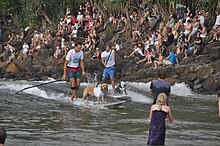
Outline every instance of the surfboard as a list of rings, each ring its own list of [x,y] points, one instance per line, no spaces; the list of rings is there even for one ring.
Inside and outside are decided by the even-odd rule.
[[[127,95],[117,95],[109,94],[105,96],[110,97],[118,99],[128,99],[132,98]]]
[[[94,106],[101,107],[105,107],[118,106],[126,102],[128,102],[124,100],[122,101],[113,102],[109,102],[102,104],[103,103],[98,104],[94,104]]]

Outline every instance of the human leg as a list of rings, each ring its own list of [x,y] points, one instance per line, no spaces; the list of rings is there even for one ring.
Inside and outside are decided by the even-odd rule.
[[[106,83],[106,78],[110,77],[109,76],[108,72],[108,68],[104,68],[103,74],[102,77],[102,83]]]
[[[70,79],[70,83],[72,91],[72,95],[71,98],[73,100],[75,100],[77,96],[77,92],[79,88],[80,84],[80,71],[68,71],[68,76]]]
[[[115,67],[113,66],[109,68],[108,73],[109,74],[112,86],[113,94],[115,91],[115,79],[114,81]]]
[[[77,90],[76,83],[76,79],[74,78],[70,78],[70,83],[72,91],[72,94],[71,99],[74,100],[76,99],[77,95]]]
[[[115,93],[115,82],[114,78],[110,78],[112,86],[113,94]]]

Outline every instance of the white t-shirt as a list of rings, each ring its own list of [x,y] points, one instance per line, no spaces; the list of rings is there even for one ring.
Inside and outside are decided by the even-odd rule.
[[[40,50],[41,46],[42,45],[37,45],[36,49],[39,50]]]
[[[77,37],[77,30],[75,29],[76,30],[72,30],[73,37]]]
[[[69,61],[67,65],[68,67],[72,67],[76,68],[79,67],[79,63],[81,59],[82,61],[84,57],[83,56],[83,52],[81,49],[79,52],[75,52],[75,49],[72,49],[67,53],[66,60]]]
[[[145,48],[143,49],[148,50],[150,47],[150,41],[146,41],[145,44]]]
[[[144,56],[143,52],[142,51],[138,46],[135,50],[137,52],[142,56]]]
[[[78,14],[80,15],[77,15],[77,20],[82,20],[83,19],[83,15],[82,14]]]
[[[34,35],[35,40],[40,40],[40,35],[38,33]]]
[[[101,58],[104,58],[105,64],[107,61],[107,63],[106,67],[110,67],[115,65],[115,51],[113,50],[111,51],[111,50],[108,52],[105,51],[101,53]],[[111,54],[109,53],[111,52]]]
[[[120,49],[119,43],[118,45],[117,43],[115,47],[118,52]]]
[[[103,97],[105,94],[101,91],[101,87],[95,87],[93,90],[95,96],[98,97]]]
[[[23,48],[23,54],[27,54],[29,47],[29,45],[28,44],[24,44],[22,48]]]
[[[200,22],[198,22],[202,25],[203,25],[205,21],[205,17],[204,16],[200,16],[199,19]]]
[[[64,48],[65,46],[65,42],[63,41],[61,41],[61,48]]]
[[[215,25],[220,25],[220,16],[219,14],[216,18]]]

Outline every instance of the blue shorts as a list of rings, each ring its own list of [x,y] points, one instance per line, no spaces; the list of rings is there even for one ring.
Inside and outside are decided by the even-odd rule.
[[[103,74],[103,78],[110,78],[108,77],[113,78],[114,78],[115,68],[115,66],[110,66],[112,67],[105,67],[104,70]]]

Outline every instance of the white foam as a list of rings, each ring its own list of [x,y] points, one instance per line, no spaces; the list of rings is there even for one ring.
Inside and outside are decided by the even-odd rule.
[[[147,94],[144,93],[150,91],[150,82],[146,83],[139,82],[141,83],[133,82],[125,82],[127,85],[135,87],[134,90],[130,91],[132,90],[127,89],[128,96],[132,98],[130,99],[135,102],[148,103],[152,103],[152,98],[147,97]],[[33,88],[27,89],[23,91],[23,92],[34,95],[49,99],[61,100],[65,100],[68,99],[69,101],[69,98],[67,98],[65,93],[45,93],[47,92],[37,87],[35,87]],[[30,84],[34,82],[22,81],[15,81],[7,80],[5,83],[5,80],[0,80],[0,89],[8,89],[12,91],[19,91],[25,88],[33,86],[34,85]],[[182,96],[191,97],[194,95],[195,95],[185,83],[176,83],[175,85],[171,87],[171,94],[177,95],[178,96]],[[45,83],[53,81],[55,81],[54,79],[50,78],[48,80],[44,81],[34,81],[35,85],[37,83],[35,82],[41,83]],[[81,86],[87,86],[92,84],[86,83],[81,83]],[[112,87],[110,83],[109,86],[109,93],[112,89]],[[135,90],[136,89],[140,92],[135,92]],[[58,83],[62,83],[62,80],[61,82],[55,82]],[[64,84],[66,82],[64,81],[63,81]]]
[[[147,96],[133,91],[127,90],[128,96],[131,97],[131,101],[143,103],[151,103],[154,101],[148,97]]]
[[[192,96],[194,94],[188,86],[187,84],[183,83],[178,83],[174,84],[171,88],[171,94],[179,96],[187,96],[185,97]],[[146,83],[139,82],[141,83],[133,82],[127,82],[127,84],[128,84],[144,91],[150,92],[150,82]]]
[[[31,83],[31,82],[24,81],[14,82],[4,82],[0,81],[0,89],[8,89],[13,92],[16,91],[20,91],[25,88],[33,86]],[[64,94],[62,93],[57,94],[53,93],[49,95],[50,94],[46,93],[47,92],[37,87],[32,87],[34,88],[27,89],[22,92],[27,93],[33,95],[34,95],[48,99],[60,99],[64,97]]]
[[[187,84],[183,83],[175,83],[177,84],[173,84],[175,85],[171,87],[171,94],[173,94],[179,96],[186,96],[184,97],[192,96],[194,94],[188,86]]]

